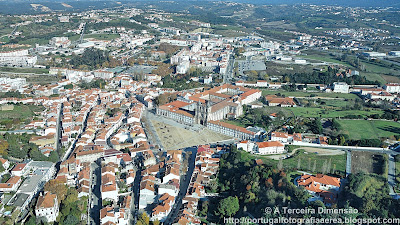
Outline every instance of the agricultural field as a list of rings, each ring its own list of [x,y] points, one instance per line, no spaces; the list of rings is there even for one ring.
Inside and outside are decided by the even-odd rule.
[[[398,156],[397,159],[395,156],[395,173],[396,181],[399,185],[400,183],[400,161],[397,160],[399,160]]]
[[[272,77],[275,76],[281,76],[285,74],[293,74],[299,71],[301,71],[309,73],[313,72],[313,70],[314,66],[310,65],[306,65],[288,64],[276,63],[274,62],[268,61],[265,63],[267,68],[266,71],[267,74]]]
[[[383,137],[387,138],[388,137],[392,137],[395,135],[400,135],[400,123],[390,121],[374,120],[339,120],[340,126],[341,124],[342,133],[349,135],[349,138],[357,140],[364,139],[379,138]]]
[[[386,82],[391,83],[400,83],[400,77],[396,76],[385,75],[381,75],[381,76]]]
[[[309,172],[321,172],[323,167],[325,163],[329,163],[331,160],[331,170],[340,173],[345,173],[346,163],[346,154],[331,155],[325,154],[318,154],[318,150],[317,153],[306,151],[300,148],[294,153],[292,157],[282,160],[283,168],[288,169],[296,169]],[[276,167],[279,162],[278,160],[272,159],[268,156],[256,155],[251,155],[249,152],[251,158],[258,159],[262,159],[265,164],[268,165],[274,166]],[[300,163],[300,168],[297,167]],[[313,171],[314,167],[315,163],[315,170]]]
[[[323,54],[311,54],[307,55],[301,56],[302,58],[316,60],[320,62],[325,62],[338,64],[350,67],[352,66],[347,63],[339,60],[338,60],[331,56]]]
[[[315,92],[308,92],[298,91],[294,92],[284,91],[277,91],[264,89],[263,91],[262,89],[262,94],[263,96],[268,95],[275,95],[279,93],[287,97],[305,97],[334,98],[354,99],[359,98],[358,96],[354,94],[338,93]]]
[[[306,117],[333,118],[337,118],[349,116],[356,116],[360,115],[364,117],[367,117],[374,114],[383,114],[383,111],[379,110],[344,110],[327,108],[311,107],[295,107],[291,108],[286,108],[286,110],[289,110],[293,112],[295,116],[302,117]]]
[[[246,126],[239,121],[237,120],[221,120],[226,123],[227,123],[241,127],[245,127]]]
[[[360,73],[360,75],[365,77],[369,80],[374,81],[376,80],[382,84],[389,82],[397,82],[400,78],[397,76],[400,76],[400,71],[393,68],[376,65],[364,60],[360,63],[365,66],[365,71],[361,71],[348,63],[349,62],[341,61],[325,52],[309,51],[304,51],[308,53],[308,54],[301,57],[303,58],[315,61],[322,62],[333,63],[345,66],[353,70],[358,70]]]
[[[120,35],[118,34],[86,34],[88,35],[84,35],[85,40],[86,39],[91,38],[99,40],[112,40],[120,37]]]
[[[4,72],[21,73],[25,73],[42,74],[48,74],[49,72],[49,70],[48,69],[36,68],[22,68],[4,67],[0,67],[0,72]]]
[[[229,37],[236,37],[245,35],[248,33],[246,29],[235,26],[231,26],[213,25],[212,28],[213,33]]]
[[[0,124],[1,128],[0,129],[5,130],[20,129],[19,125],[22,124],[26,124],[30,122],[34,117],[44,110],[44,107],[40,106],[32,105],[14,105],[14,106],[13,110],[8,110],[0,111]]]
[[[356,174],[357,173],[374,173],[380,175],[386,175],[387,173],[387,155],[377,154],[369,152],[353,151],[351,154],[351,169],[352,173]]]
[[[296,97],[301,104],[302,105],[298,107],[284,108],[279,109],[289,112],[293,112],[294,115],[300,117],[309,117],[332,118],[337,118],[349,116],[360,116],[367,117],[374,114],[381,114],[384,112],[381,110],[372,108],[368,108],[360,110],[353,109],[355,102],[360,101],[359,97],[355,94],[337,93],[313,92],[308,92],[296,91],[298,92],[281,91],[263,90],[263,95],[274,95],[279,94],[286,97]],[[272,108],[277,110],[281,107],[266,107],[268,108]]]

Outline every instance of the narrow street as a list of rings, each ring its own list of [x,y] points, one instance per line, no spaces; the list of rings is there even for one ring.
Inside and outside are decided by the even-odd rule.
[[[75,148],[76,143],[81,136],[85,131],[87,126],[87,120],[92,109],[91,107],[90,109],[86,115],[85,114],[85,118],[81,132],[79,133],[72,144],[65,153],[61,161],[64,161],[69,158],[69,157]]]
[[[347,153],[346,162],[346,176],[350,175],[351,173],[351,151],[347,150],[346,153]]]
[[[142,159],[138,158],[136,162],[137,169],[133,187],[132,186],[133,197],[131,207],[131,213],[133,216],[132,221],[133,219],[132,224],[136,224],[139,208],[140,189],[140,185],[142,177],[141,176],[142,169],[143,167],[143,163]]]
[[[91,168],[93,172],[92,175],[91,180],[92,180],[91,184],[91,188],[92,188],[89,196],[90,208],[90,212],[89,212],[91,219],[90,217],[91,224],[100,224],[100,211],[102,207],[101,194],[100,190],[101,180],[101,161],[99,158],[96,162],[91,164]]]
[[[180,187],[180,189],[174,205],[172,209],[164,223],[166,225],[172,224],[173,223],[175,218],[177,217],[182,205],[182,201],[183,199],[186,195],[195,166],[195,162],[197,151],[197,147],[189,147],[184,150],[187,155],[189,151],[190,152],[193,152],[192,153],[188,161],[188,170],[185,176],[181,176]]]
[[[389,187],[390,185],[390,196],[397,195],[394,190],[394,188],[396,185],[396,178],[395,163],[395,159],[393,155],[389,155],[388,158],[388,178],[387,176]]]

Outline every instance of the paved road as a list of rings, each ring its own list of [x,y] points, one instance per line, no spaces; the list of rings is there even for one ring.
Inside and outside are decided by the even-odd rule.
[[[229,83],[233,78],[234,62],[235,61],[233,55],[230,55],[229,60],[225,74],[223,74],[223,81],[224,85],[225,83]]]
[[[351,175],[351,151],[345,151],[347,152],[346,163],[346,175],[347,177],[350,173]]]
[[[393,155],[389,155],[389,160],[388,165],[389,163],[388,174],[388,183],[393,186],[394,184],[395,186],[395,160]]]
[[[85,119],[83,125],[81,133],[79,133],[75,139],[72,145],[67,151],[64,155],[62,161],[64,161],[69,158],[71,154],[75,148],[76,143],[81,136],[85,131],[87,126],[87,122],[89,115],[92,110],[92,108],[90,108],[90,109],[86,115],[85,114]]]
[[[62,134],[62,128],[61,130],[62,122],[63,107],[63,103],[61,103],[58,115],[57,116],[57,120],[56,131],[57,129],[56,136],[56,151],[58,154],[60,146],[60,141]]]
[[[133,205],[131,207],[131,213],[133,216],[132,221],[133,219],[133,224],[136,224],[138,214],[139,210],[139,204],[140,192],[140,188],[141,178],[142,180],[141,174],[143,166],[143,162],[141,158],[138,158],[136,162],[137,168],[136,174],[133,187],[132,189],[133,193],[133,197],[134,196],[132,200],[133,201]]]
[[[390,188],[390,195],[393,196],[397,196],[397,195],[394,190],[394,188],[396,184],[396,178],[395,163],[395,159],[393,155],[389,155],[388,170],[388,181]]]
[[[170,213],[164,223],[166,225],[172,224],[173,223],[175,218],[177,217],[179,212],[182,205],[182,200],[186,195],[189,186],[193,171],[194,171],[197,148],[195,147],[189,147],[191,148],[187,148],[184,150],[187,155],[189,151],[190,152],[193,152],[192,153],[189,159],[188,166],[188,170],[186,174],[186,175],[181,177],[180,185],[180,189],[174,205]]]
[[[89,205],[90,209],[90,219],[91,223],[96,224],[100,224],[100,211],[102,207],[101,192],[100,193],[101,175],[101,164],[100,160],[95,161],[97,162],[91,164],[91,168],[93,172],[93,176],[91,177],[92,181],[91,184],[92,185],[91,195],[89,196],[91,205]]]

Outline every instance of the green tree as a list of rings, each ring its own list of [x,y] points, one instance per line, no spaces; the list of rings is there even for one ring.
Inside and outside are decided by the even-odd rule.
[[[341,128],[341,125],[340,124],[336,119],[332,119],[332,129],[338,130],[338,132]]]
[[[65,89],[73,89],[73,84],[67,84],[69,85],[65,85],[64,88]]]
[[[87,48],[81,56],[77,55],[72,56],[70,63],[72,65],[76,68],[83,69],[93,69],[98,68],[98,65],[102,65],[104,62],[109,61],[112,59],[110,58],[108,52],[93,48]]]
[[[49,156],[48,159],[49,161],[54,162],[54,163],[58,161],[59,159],[58,153],[56,151],[52,151]]]
[[[36,225],[37,223],[36,222],[36,218],[33,214],[30,218],[29,216],[29,220],[24,224],[27,225]]]
[[[5,140],[0,140],[0,155],[4,156],[7,155],[7,150],[9,146],[8,142]]]
[[[79,220],[76,216],[70,214],[68,215],[67,216],[63,222],[64,225],[75,225],[79,224],[80,221]]]
[[[148,213],[143,212],[143,213],[139,215],[138,220],[138,225],[139,223],[139,222],[144,225],[149,225],[150,223],[150,219],[148,215],[146,214]]]
[[[216,214],[220,216],[221,218],[224,217],[231,217],[237,213],[239,209],[239,201],[236,195],[235,197],[229,196],[229,197],[222,199],[219,203]]]
[[[61,180],[53,179],[51,180],[49,180],[44,186],[44,191],[46,191],[56,194],[57,198],[59,202],[64,201],[65,197],[66,197],[68,192],[68,188]]]

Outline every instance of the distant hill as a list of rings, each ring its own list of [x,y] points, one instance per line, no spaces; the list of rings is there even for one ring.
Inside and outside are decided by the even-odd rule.
[[[33,9],[30,4],[41,4],[46,7],[48,7],[50,11],[74,11],[85,10],[89,8],[94,9],[99,9],[117,6],[120,5],[116,2],[127,3],[132,3],[137,2],[141,4],[153,4],[159,1],[154,0],[0,0],[0,14],[16,14],[39,13],[41,12]],[[328,5],[346,6],[355,7],[389,7],[400,8],[400,0],[333,0],[262,0],[221,0],[224,1],[231,1],[245,3],[273,5],[287,4],[289,5],[307,3],[305,4]],[[215,0],[174,0],[178,2],[183,2],[187,5],[192,2],[198,4],[202,2],[210,2]],[[66,7],[60,3],[67,3],[73,7]]]
[[[333,0],[335,1],[329,0],[234,0],[234,1],[246,3],[261,4],[299,4],[303,3],[319,5],[336,5],[340,6],[361,7],[393,7],[400,8],[400,1],[398,0],[350,0],[352,1],[346,0]]]

